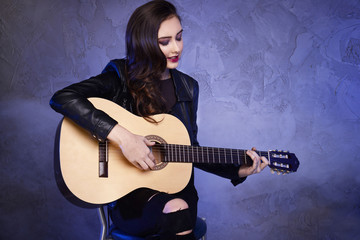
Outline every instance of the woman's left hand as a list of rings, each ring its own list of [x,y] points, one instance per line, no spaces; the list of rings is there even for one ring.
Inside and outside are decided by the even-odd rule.
[[[260,172],[269,165],[269,162],[267,158],[265,157],[261,157],[255,152],[256,150],[257,149],[253,147],[252,150],[249,150],[246,152],[248,156],[250,156],[253,161],[253,164],[250,166],[245,166],[245,165],[240,167],[238,173],[240,178],[241,177],[246,177],[250,175],[255,174]]]

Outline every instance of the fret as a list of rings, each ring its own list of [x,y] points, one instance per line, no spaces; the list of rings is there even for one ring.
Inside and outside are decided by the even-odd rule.
[[[186,155],[187,153],[187,146],[185,145],[183,145],[183,149],[184,153],[183,151],[184,161],[187,162],[188,162],[188,159]]]
[[[173,158],[176,163],[178,161],[176,153],[176,145],[173,145],[172,148]]]
[[[205,154],[204,152],[205,156],[205,159],[206,163],[209,163],[209,155],[208,150],[209,152],[209,147],[205,147],[207,148],[203,148],[205,149]]]
[[[167,161],[170,161],[172,159],[171,154],[171,149],[170,145],[166,144],[166,151],[167,155],[166,153],[167,159]]]
[[[217,163],[221,163],[221,148],[218,148],[217,151],[218,156],[217,159]]]
[[[201,152],[201,147],[197,147],[197,151],[198,161],[200,163],[202,163],[202,159],[200,158],[202,158],[201,154],[200,150]]]
[[[166,154],[168,158],[168,159],[166,160],[171,161],[172,158],[171,153],[171,146],[168,144],[166,144],[166,153],[168,154]]]
[[[175,153],[177,157],[177,162],[181,162],[181,156],[179,151],[180,145],[175,145]]]
[[[178,145],[174,145],[174,150],[173,148],[174,152],[174,157],[175,155],[176,162],[179,162],[178,152],[177,151]]]
[[[169,160],[170,162],[173,158],[172,153],[171,149],[172,149],[171,145],[167,144],[167,148],[169,149],[167,149]]]
[[[214,150],[215,152],[214,148],[210,148],[213,150],[213,155],[212,153],[213,156],[211,164],[212,163],[216,162],[215,161],[215,154]]]
[[[206,147],[206,153],[207,159],[207,163],[209,163],[209,147]]]
[[[187,147],[189,146],[183,145],[183,157],[185,162],[188,162],[187,151],[188,151]]]
[[[232,149],[230,149],[231,163],[233,164],[234,163],[233,160]]]
[[[179,154],[181,157],[181,162],[185,162],[185,156],[183,155],[184,145],[179,145]]]
[[[221,159],[221,153],[220,148],[216,149],[219,151],[217,151],[218,157],[218,163],[220,163]]]
[[[239,162],[238,159],[238,152],[235,148],[234,151],[235,149],[234,159],[234,163],[238,163]]]
[[[236,150],[237,162],[238,164],[240,160],[239,154],[239,150]]]
[[[178,149],[178,145],[174,145],[174,149],[173,147],[174,152],[174,156],[176,160],[176,162],[179,162]]]
[[[223,163],[229,163],[230,159],[229,161],[229,149],[224,148],[224,152],[225,158],[223,161]]]
[[[167,149],[168,151],[167,146],[166,144],[163,145],[164,151],[163,159],[165,159],[162,161],[167,162],[168,154]]]
[[[244,152],[244,162],[246,166],[247,164],[246,151],[247,150],[243,150]]]
[[[174,162],[173,150],[173,146],[169,144],[168,146],[169,148],[168,152],[169,150],[169,156],[170,160],[168,161],[173,162]]]
[[[221,148],[219,148],[218,150],[219,156],[218,164],[219,162],[219,165],[222,161],[221,162],[222,156]]]
[[[217,156],[216,155],[217,151],[216,153],[216,148],[213,148],[213,162],[211,163],[216,163]]]
[[[201,153],[202,159],[202,163],[204,163],[204,159],[203,148],[201,148]]]
[[[190,161],[191,163],[189,154],[190,150],[190,146],[188,146],[187,149],[187,157],[189,163]]]
[[[175,152],[176,148],[176,145],[172,145],[172,151],[173,159],[176,163],[177,161],[176,150]]]
[[[182,150],[181,152],[182,145],[179,145],[178,152],[178,153],[180,157],[180,162],[183,162],[182,155]]]
[[[198,149],[200,148],[196,147],[197,158],[197,162],[199,162],[199,153]]]
[[[181,145],[178,145],[177,153],[180,159],[179,161],[182,162],[181,153]]]
[[[183,151],[184,158],[184,162],[188,162],[189,159],[186,157],[186,147],[184,144],[183,147],[184,153]]]
[[[241,156],[242,158],[241,150],[237,150],[238,154],[238,164],[242,164],[242,159]]]
[[[182,154],[184,162],[187,162],[187,160],[186,153],[187,155],[186,150],[186,145],[182,145]]]
[[[224,163],[224,160],[226,163],[226,149],[224,148],[222,148],[223,152],[223,157],[221,159],[221,163]]]
[[[194,147],[191,147],[192,153],[192,161],[195,162],[194,155]]]

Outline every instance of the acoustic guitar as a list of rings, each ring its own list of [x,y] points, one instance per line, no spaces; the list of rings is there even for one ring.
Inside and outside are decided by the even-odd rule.
[[[108,141],[100,142],[91,136],[89,132],[80,127],[68,118],[64,118],[59,125],[55,146],[55,173],[58,185],[66,185],[66,190],[62,189],[63,194],[68,196],[72,194],[82,201],[92,204],[105,204],[116,200],[136,189],[143,187],[150,188],[170,193],[180,192],[187,184],[190,179],[192,171],[192,163],[213,164],[241,164],[252,165],[252,160],[246,154],[246,150],[208,147],[190,146],[190,140],[186,129],[180,120],[170,114],[160,114],[152,116],[158,123],[151,123],[129,112],[111,101],[100,98],[89,98],[90,102],[97,108],[105,112],[113,118],[117,120],[119,124],[135,134],[141,135],[156,143],[151,149],[156,159],[156,169],[149,171],[140,170],[127,161],[119,148]],[[259,155],[267,157],[270,162],[269,167],[279,173],[286,173],[295,172],[299,166],[299,162],[294,153],[279,151],[257,151]]]

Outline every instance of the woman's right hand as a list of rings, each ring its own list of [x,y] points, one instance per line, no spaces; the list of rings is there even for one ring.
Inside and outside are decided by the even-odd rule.
[[[155,143],[150,141],[143,136],[137,135],[132,133],[126,129],[117,124],[110,132],[107,139],[119,146],[127,160],[131,163],[136,167],[142,170],[149,170],[155,168],[155,159],[149,147],[153,146]]]

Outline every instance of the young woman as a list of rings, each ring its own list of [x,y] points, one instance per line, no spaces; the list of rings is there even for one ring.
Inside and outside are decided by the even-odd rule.
[[[172,4],[166,1],[151,1],[137,8],[132,15],[128,23],[126,33],[126,58],[111,61],[99,75],[67,87],[55,93],[50,102],[51,108],[71,119],[79,125],[87,130],[100,141],[109,140],[118,146],[128,161],[138,168],[147,171],[154,168],[154,157],[149,148],[153,143],[149,141],[143,136],[136,135],[121,126],[113,119],[105,113],[95,108],[86,98],[93,97],[100,97],[113,101],[133,113],[143,117],[149,121],[154,121],[150,116],[159,113],[169,113],[180,119],[186,127],[189,134],[192,145],[198,145],[196,117],[199,91],[198,83],[192,78],[176,69],[182,53],[183,47],[182,28],[180,18]],[[194,184],[193,173],[191,179],[183,190],[175,194],[169,194],[146,188],[140,188],[123,197],[110,206],[110,215],[115,225],[123,231],[132,235],[157,239],[194,239],[192,231],[196,221],[198,196]],[[228,165],[194,165],[204,170],[231,179],[234,185],[243,182],[247,176],[262,171],[268,164],[268,160],[264,157],[259,157],[255,151],[250,150],[246,153],[253,159],[254,163],[251,167]]]

